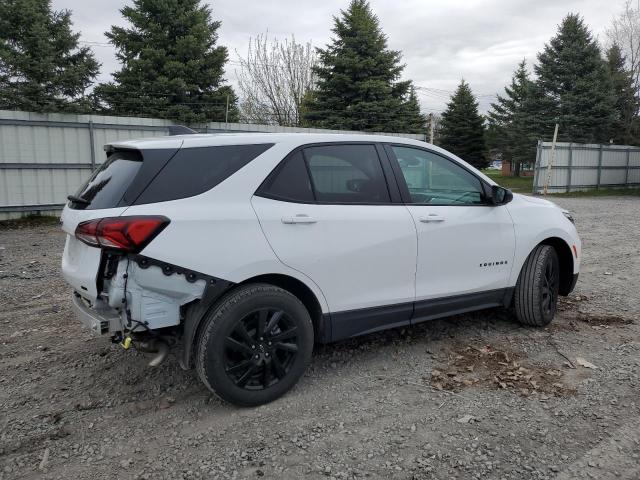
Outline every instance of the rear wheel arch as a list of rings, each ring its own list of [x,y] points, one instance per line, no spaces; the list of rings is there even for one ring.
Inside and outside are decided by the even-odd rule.
[[[302,281],[289,275],[281,274],[262,274],[243,281],[238,285],[244,285],[252,283],[267,283],[281,288],[292,294],[300,300],[306,308],[311,318],[314,329],[314,337],[316,342],[325,343],[330,340],[331,335],[329,322],[325,322],[322,310],[321,304],[315,293]]]
[[[192,302],[185,311],[182,353],[179,358],[183,369],[192,369],[195,345],[200,335],[204,317],[213,308],[226,296],[234,292],[239,287],[254,283],[269,284],[286,290],[301,301],[309,313],[313,324],[315,341],[321,343],[328,343],[331,337],[330,324],[323,314],[321,304],[314,292],[300,280],[285,274],[264,274],[249,278],[222,291],[211,300],[204,298],[199,301]]]

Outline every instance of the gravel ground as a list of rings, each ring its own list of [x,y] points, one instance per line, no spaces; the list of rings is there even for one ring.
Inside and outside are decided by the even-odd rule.
[[[82,330],[70,311],[70,293],[60,276],[59,267],[64,238],[58,227],[46,225],[0,231],[0,479],[27,478],[111,479],[116,478],[356,478],[417,479],[494,478],[499,479],[640,478],[640,256],[640,197],[562,199],[557,202],[574,211],[584,244],[583,270],[575,293],[562,303],[560,314],[548,329],[521,328],[500,310],[491,310],[381,333],[316,349],[311,368],[295,389],[277,402],[257,408],[242,410],[221,402],[203,387],[192,372],[181,371],[172,357],[157,369],[147,369],[143,355],[117,347]]]

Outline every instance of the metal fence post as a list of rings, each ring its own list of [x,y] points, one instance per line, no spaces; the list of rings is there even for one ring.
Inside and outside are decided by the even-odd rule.
[[[603,154],[603,145],[601,144],[600,143],[599,148],[598,166],[597,169],[597,179],[596,190],[599,190],[601,181],[602,160]]]
[[[88,123],[89,127],[90,150],[91,158],[91,169],[94,170],[96,165],[95,145],[94,136],[94,128],[93,121],[91,120],[90,119]]]
[[[572,141],[569,145],[568,160],[568,166],[567,181],[566,192],[570,192],[571,190],[572,176],[573,158],[573,144]]]
[[[628,183],[629,178],[630,162],[630,150],[631,149],[627,148],[626,153],[626,164],[625,183],[625,187]]]

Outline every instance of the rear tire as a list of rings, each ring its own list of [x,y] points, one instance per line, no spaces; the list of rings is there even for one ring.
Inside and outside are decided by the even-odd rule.
[[[250,284],[236,289],[224,297],[206,314],[197,343],[196,358],[196,367],[199,377],[208,388],[222,399],[240,406],[255,406],[273,401],[291,389],[303,374],[310,363],[314,342],[312,321],[306,308],[300,300],[286,290],[267,284]]]
[[[529,255],[522,268],[516,286],[514,294],[514,309],[519,322],[525,325],[542,327],[548,325],[556,314],[559,285],[559,262],[557,254],[554,248],[548,245],[538,245]]]

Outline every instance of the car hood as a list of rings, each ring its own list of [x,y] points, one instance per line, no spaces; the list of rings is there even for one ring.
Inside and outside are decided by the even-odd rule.
[[[560,208],[558,205],[551,201],[542,198],[514,193],[514,197],[518,198],[519,200],[535,204],[548,206],[553,207]]]

